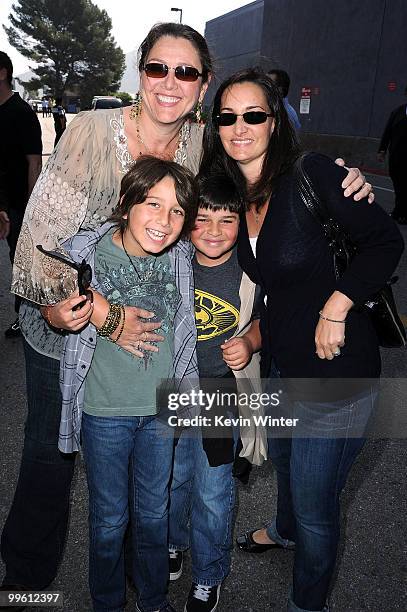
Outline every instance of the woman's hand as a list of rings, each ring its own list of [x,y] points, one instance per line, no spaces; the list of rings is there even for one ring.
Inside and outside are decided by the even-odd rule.
[[[345,168],[348,170],[348,174],[342,183],[342,188],[345,189],[344,193],[344,197],[348,197],[354,193],[353,200],[358,201],[367,196],[369,203],[373,203],[375,197],[372,186],[371,184],[367,182],[365,177],[358,168]],[[345,161],[341,158],[339,158],[334,161],[340,166],[345,167]]]
[[[248,364],[254,351],[251,342],[246,336],[232,338],[221,345],[221,347],[223,354],[223,358],[228,367],[234,370],[241,370]]]
[[[315,337],[316,352],[319,358],[331,360],[336,356],[340,356],[340,348],[344,346],[345,342],[345,323],[334,323],[320,318],[316,328]]]
[[[93,303],[90,299],[90,296],[78,295],[78,290],[70,297],[55,304],[44,306],[40,308],[41,314],[50,326],[57,329],[66,330],[70,332],[76,332],[82,329],[89,321],[93,311]],[[82,305],[77,310],[73,310],[77,305]]]
[[[125,306],[125,324],[117,344],[119,346],[136,356],[141,357],[145,356],[143,351],[159,352],[159,348],[149,343],[152,342],[161,342],[165,339],[163,335],[158,335],[155,331],[161,327],[161,322],[146,322],[141,319],[149,319],[155,316],[154,313],[135,307]],[[113,341],[119,332],[117,331],[112,336]]]
[[[320,314],[320,318],[315,331],[315,340],[316,352],[319,358],[331,360],[340,355],[340,349],[345,345],[345,321],[348,313],[353,303],[348,297],[339,291],[335,291],[328,300],[324,306]]]

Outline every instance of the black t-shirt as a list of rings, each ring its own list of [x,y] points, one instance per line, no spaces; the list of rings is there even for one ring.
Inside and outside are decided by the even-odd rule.
[[[6,102],[0,105],[0,190],[9,207],[18,209],[25,208],[28,198],[28,168],[27,155],[42,155],[41,128],[36,114],[28,104],[20,98],[19,93],[14,93]]]
[[[242,271],[238,265],[236,250],[234,250],[229,260],[222,264],[212,267],[203,266],[198,263],[195,256],[193,263],[195,290],[195,316],[198,336],[197,353],[200,376],[203,378],[222,377],[230,371],[223,359],[221,345],[234,334],[239,324],[240,298],[239,293],[242,276]]]

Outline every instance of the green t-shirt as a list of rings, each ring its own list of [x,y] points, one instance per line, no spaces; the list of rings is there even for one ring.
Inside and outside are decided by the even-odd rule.
[[[160,352],[144,351],[144,358],[135,357],[115,344],[102,337],[98,337],[95,351],[85,385],[84,412],[96,416],[143,416],[157,414],[156,397],[156,388],[173,376],[174,316],[181,298],[175,283],[175,279],[167,252],[159,256],[141,257],[130,256],[131,262],[123,251],[113,243],[112,238],[115,229],[111,229],[98,243],[95,256],[95,275],[103,289],[103,293],[109,302],[141,307],[155,313],[156,317],[150,321],[163,321],[160,330],[165,337],[165,341],[157,343]],[[136,267],[142,281],[138,277],[132,265]]]

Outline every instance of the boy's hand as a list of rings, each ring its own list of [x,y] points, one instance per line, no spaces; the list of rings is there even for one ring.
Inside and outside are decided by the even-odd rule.
[[[251,358],[253,353],[253,348],[251,342],[247,337],[243,336],[230,339],[223,344],[221,346],[225,363],[233,370],[241,370],[247,365]]]

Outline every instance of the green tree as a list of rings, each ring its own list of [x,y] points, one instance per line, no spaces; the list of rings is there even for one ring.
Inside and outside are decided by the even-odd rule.
[[[123,104],[132,102],[132,97],[129,93],[125,92],[119,92],[111,94],[118,98],[122,100]]]
[[[100,9],[89,0],[20,0],[11,6],[13,12],[9,15],[10,27],[3,26],[10,43],[22,54],[39,65],[32,69],[36,77],[27,83],[28,89],[37,89],[47,85],[55,96],[61,96],[67,91],[72,91],[80,96],[82,105],[89,105],[93,96],[118,90],[125,65],[125,58],[122,51],[116,44],[111,34],[112,23],[106,11]]]

